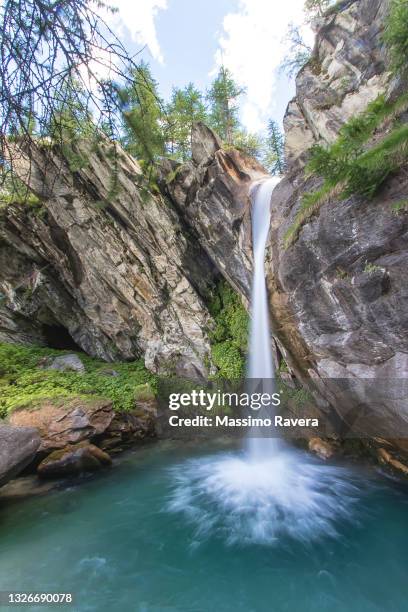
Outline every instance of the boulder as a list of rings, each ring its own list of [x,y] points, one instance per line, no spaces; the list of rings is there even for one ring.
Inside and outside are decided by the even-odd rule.
[[[379,448],[377,451],[377,455],[379,462],[387,466],[396,472],[405,476],[408,476],[408,466],[404,463],[397,459],[389,452],[384,448]]]
[[[17,427],[6,425],[0,425],[0,486],[16,476],[33,460],[41,444],[41,440],[37,429],[30,427]]]
[[[76,399],[60,405],[50,403],[46,403],[34,409],[22,409],[14,411],[9,418],[11,424],[18,426],[29,426],[37,429],[41,438],[41,443],[38,447],[37,461],[43,459],[48,454],[74,444],[85,442],[92,442],[103,448],[113,449],[117,452],[146,437],[155,436],[155,422],[157,411],[156,398],[148,394],[148,386],[141,385],[140,396],[135,402],[135,410],[127,412],[116,412],[109,400]]]
[[[62,371],[62,372],[71,371],[81,373],[85,373],[85,367],[80,358],[75,354],[65,354],[57,357],[53,359],[52,363],[44,368],[46,369]]]
[[[335,452],[334,446],[327,441],[317,437],[313,437],[308,442],[308,447],[310,451],[314,453],[320,458],[326,460],[333,456]]]
[[[60,450],[53,452],[44,459],[39,465],[37,469],[38,475],[42,478],[55,478],[95,471],[111,465],[112,461],[109,455],[99,448],[91,444],[85,443],[80,443],[73,445],[69,445]]]
[[[23,409],[14,411],[9,418],[11,424],[19,426],[27,426],[36,427],[41,437],[41,445],[38,453],[48,453],[64,448],[68,445],[74,444],[86,440],[92,440],[96,437],[103,435],[108,428],[115,416],[112,404],[109,400],[86,400],[76,399],[64,405],[45,404],[35,409]]]

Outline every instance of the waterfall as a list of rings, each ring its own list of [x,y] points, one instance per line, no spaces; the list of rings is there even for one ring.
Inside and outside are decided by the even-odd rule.
[[[269,234],[270,216],[270,205],[272,192],[279,180],[275,176],[254,186],[252,193],[252,232],[254,272],[252,284],[251,307],[251,322],[249,343],[248,378],[253,379],[274,379],[274,370],[270,340],[270,332],[264,262],[266,242]]]
[[[272,356],[268,301],[265,277],[265,251],[270,225],[270,205],[272,193],[280,178],[272,177],[254,185],[251,194],[252,198],[252,215],[253,273],[251,300],[251,318],[247,375],[247,387],[249,393],[260,392],[272,395],[275,391],[275,374]],[[265,456],[277,452],[281,444],[277,438],[261,437],[261,431],[254,428],[250,432],[247,444],[249,453],[253,456]],[[273,408],[270,406],[263,409],[261,416],[273,416]]]
[[[353,504],[357,498],[357,490],[347,469],[330,465],[323,465],[311,456],[295,449],[269,433],[252,428],[243,449],[239,451],[218,453],[190,460],[171,471],[174,485],[167,507],[170,512],[182,513],[187,521],[195,526],[195,543],[215,535],[225,538],[229,544],[251,544],[274,545],[291,537],[307,544],[314,539],[337,536],[337,523],[350,518]],[[272,192],[278,181],[276,177],[254,184],[253,191],[252,223],[254,266],[251,306],[252,311],[247,374],[247,392],[274,393],[274,379],[264,260],[270,222],[270,204]],[[273,417],[272,405],[255,413],[262,416]]]

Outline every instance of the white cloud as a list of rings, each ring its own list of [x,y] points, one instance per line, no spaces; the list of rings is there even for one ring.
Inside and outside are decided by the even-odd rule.
[[[167,0],[109,0],[108,5],[118,9],[117,13],[108,15],[109,24],[120,39],[127,33],[131,36],[132,40],[141,46],[147,46],[153,58],[163,64],[164,60],[156,32],[155,19],[159,11],[167,9]]]
[[[246,87],[246,95],[241,107],[241,118],[248,131],[258,131],[264,128],[270,111],[273,106],[273,99],[281,63],[289,44],[284,39],[290,23],[300,24],[304,19],[303,7],[305,0],[282,0],[278,2],[269,0],[239,0],[239,7],[237,12],[225,15],[223,22],[223,32],[219,39],[219,47],[215,56],[216,67],[223,64],[230,70],[238,83]],[[302,32],[309,43],[313,40],[311,30],[307,27]]]

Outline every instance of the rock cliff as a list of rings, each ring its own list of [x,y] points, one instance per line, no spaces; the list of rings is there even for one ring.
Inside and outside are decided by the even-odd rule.
[[[295,220],[305,193],[316,188],[316,180],[303,171],[310,146],[315,143],[332,144],[344,122],[362,112],[380,93],[392,101],[407,85],[387,73],[387,54],[381,38],[389,3],[378,0],[344,1],[335,12],[318,24],[316,43],[312,59],[297,76],[295,99],[290,102],[285,119],[286,145],[288,172],[272,195],[272,216],[270,242],[267,257],[267,274],[275,336],[285,359],[300,379],[320,389],[331,408],[347,420],[367,410],[371,421],[370,435],[386,434],[385,422],[400,414],[402,427],[407,415],[404,379],[408,378],[408,326],[406,269],[408,260],[408,215],[393,210],[393,205],[408,197],[408,179],[406,166],[390,175],[373,199],[354,195],[344,198],[332,197],[302,226],[296,240],[287,247],[284,236]],[[376,383],[350,387],[345,399],[339,392],[338,379],[376,379]],[[403,111],[399,118],[401,123],[408,121]],[[382,128],[385,135],[390,126]]]
[[[0,211],[0,289],[3,296],[0,313],[0,338],[4,341],[45,343],[58,348],[79,349],[106,360],[144,358],[147,368],[158,373],[174,372],[186,376],[206,375],[210,361],[210,349],[207,333],[213,323],[206,305],[215,281],[221,274],[248,299],[250,282],[251,254],[249,188],[253,180],[265,175],[265,170],[254,160],[233,149],[223,150],[215,134],[202,124],[196,124],[193,134],[192,161],[183,165],[164,159],[159,169],[161,193],[147,185],[136,162],[120,148],[103,141],[97,145],[81,144],[75,154],[85,161],[74,172],[62,155],[42,144],[19,156],[19,174],[41,201],[36,205],[12,203]],[[28,156],[32,160],[28,175]]]
[[[80,156],[86,160],[82,168],[73,172],[61,156],[39,146],[29,152],[32,161],[29,185],[40,200],[39,206],[12,204],[1,210],[0,237],[0,284],[3,297],[0,331],[3,340],[39,339],[58,348],[78,348],[106,360],[131,359],[144,355],[147,368],[159,372],[173,371],[186,375],[205,374],[209,348],[206,331],[211,319],[204,303],[215,274],[211,264],[201,247],[184,232],[177,214],[159,194],[153,195],[144,184],[137,163],[122,150],[102,141],[97,146],[81,145]],[[26,158],[23,154],[20,159],[20,174],[24,177]],[[115,178],[115,192],[112,196],[112,182]]]

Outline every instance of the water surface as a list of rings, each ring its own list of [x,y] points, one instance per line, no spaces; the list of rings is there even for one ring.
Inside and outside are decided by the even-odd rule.
[[[131,454],[116,467],[102,476],[45,496],[0,506],[0,590],[71,591],[76,595],[76,605],[72,609],[80,611],[195,612],[310,612],[406,612],[408,596],[407,566],[408,536],[407,524],[408,496],[404,486],[366,471],[340,467],[350,486],[353,500],[345,505],[345,514],[333,512],[333,529],[321,529],[315,538],[298,537],[297,532],[279,530],[266,539],[249,537],[231,538],[231,509],[224,509],[211,494],[195,488],[194,472],[213,462],[241,461],[243,455],[228,451],[186,446],[182,449],[170,443],[158,444]],[[251,513],[258,520],[256,507],[236,513],[247,530]],[[184,491],[190,487],[192,507],[173,505]],[[280,505],[276,521],[284,521],[285,505]],[[250,496],[237,501],[236,509],[248,505]],[[232,531],[237,533],[237,523],[233,521]],[[320,491],[327,490],[327,483],[320,486]],[[288,515],[287,521],[297,520]]]

